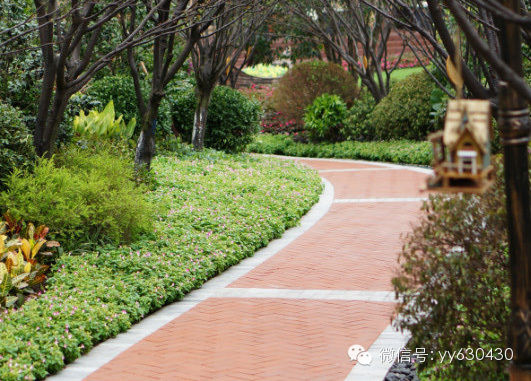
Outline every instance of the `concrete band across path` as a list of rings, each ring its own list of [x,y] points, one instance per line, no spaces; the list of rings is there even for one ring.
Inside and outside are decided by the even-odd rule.
[[[289,230],[282,237],[185,297],[153,314],[117,337],[101,344],[56,375],[47,379],[54,381],[226,380],[341,380],[382,381],[397,352],[407,342],[407,337],[391,328],[390,321],[395,304],[391,281],[397,270],[397,257],[402,245],[401,236],[411,230],[411,225],[420,215],[420,207],[427,194],[420,191],[428,175],[428,170],[386,164],[344,160],[291,158],[318,170],[326,185],[319,202],[302,220],[300,226]],[[367,365],[349,359],[348,350],[354,344],[360,345],[370,353],[373,361]]]

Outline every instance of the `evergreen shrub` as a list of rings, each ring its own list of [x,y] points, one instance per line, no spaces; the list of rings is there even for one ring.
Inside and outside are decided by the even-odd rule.
[[[427,353],[461,352],[470,358],[468,347],[475,351],[480,348],[487,355],[490,351],[497,359],[486,357],[481,361],[448,361],[441,361],[440,356],[430,356],[419,365],[426,379],[435,380],[459,379],[474,380],[502,380],[507,378],[505,371],[508,364],[504,353],[503,359],[497,354],[498,348],[502,350],[506,347],[506,323],[509,317],[510,290],[508,268],[508,251],[503,176],[498,162],[498,174],[496,184],[483,195],[433,195],[423,206],[424,215],[421,221],[407,237],[400,257],[401,271],[393,280],[395,291],[400,300],[397,310],[399,327],[411,331],[412,337],[408,347],[413,351],[417,348],[424,348]]]
[[[223,86],[217,86],[213,92],[208,110],[207,124],[204,142],[206,147],[229,152],[242,152],[249,143],[253,140],[253,136],[259,131],[262,112],[260,104],[256,101],[252,101],[236,90]],[[195,111],[197,103],[197,97],[194,89],[190,88],[181,92],[173,101],[172,112],[173,122],[176,129],[182,136],[184,141],[191,141]]]
[[[355,100],[354,103],[350,109],[346,121],[346,128],[348,132],[350,140],[363,141],[368,141],[375,140],[376,137],[374,129],[368,122],[368,117],[373,110],[376,104],[374,99],[368,91],[362,91],[358,99]]]
[[[348,111],[345,102],[337,95],[331,95],[325,93],[316,98],[311,105],[306,108],[306,113],[304,116],[304,121],[310,140],[314,142],[325,141],[338,141],[345,140],[346,136],[344,126]]]
[[[33,164],[35,157],[33,143],[33,138],[29,130],[24,122],[22,113],[8,104],[0,102],[0,129],[1,133],[0,138],[0,190],[5,189],[5,182],[8,175],[16,168],[24,168],[29,167]]]
[[[430,98],[435,85],[429,76],[424,72],[420,72],[408,76],[393,87],[388,95],[380,102],[376,106],[369,116],[367,122],[375,131],[377,138],[386,140],[393,139],[425,140],[427,135],[435,130],[437,127],[430,123],[431,118],[430,113],[432,111]]]

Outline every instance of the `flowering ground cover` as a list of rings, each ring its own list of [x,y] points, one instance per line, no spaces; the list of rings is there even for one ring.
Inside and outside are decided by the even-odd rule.
[[[203,154],[193,154],[183,157],[159,157],[154,160],[153,171],[157,183],[147,196],[156,205],[155,231],[136,244],[125,247],[103,247],[95,252],[62,256],[54,266],[46,293],[25,303],[19,310],[7,311],[0,316],[0,379],[4,381],[42,379],[48,374],[56,372],[96,344],[125,330],[142,317],[168,303],[177,300],[212,277],[263,247],[272,239],[280,236],[285,229],[295,225],[317,200],[323,186],[316,172],[287,161],[247,156],[232,156],[206,150]]]

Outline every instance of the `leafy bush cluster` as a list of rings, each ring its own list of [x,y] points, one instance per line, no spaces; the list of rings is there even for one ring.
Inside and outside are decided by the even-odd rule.
[[[31,167],[35,159],[33,143],[33,139],[29,130],[23,120],[22,115],[17,109],[7,104],[0,102],[0,129],[1,133],[0,140],[0,190],[5,189],[5,185],[6,177],[16,168],[24,168]]]
[[[134,172],[130,159],[113,154],[114,148],[101,144],[97,150],[84,149],[72,147],[51,160],[41,158],[36,165],[33,172],[17,169],[8,178],[6,184],[8,189],[0,195],[0,204],[7,209],[17,218],[49,226],[51,233],[70,250],[81,242],[111,241],[115,243],[126,242],[138,237],[140,233],[150,228],[151,212],[150,204],[144,199],[142,187],[138,187],[133,181]]]
[[[250,152],[269,154],[274,154],[304,157],[311,157],[334,158],[356,159],[418,165],[422,165],[426,166],[431,164],[432,156],[431,145],[427,142],[419,142],[403,140],[375,142],[368,142],[346,141],[335,143],[331,143],[307,144],[294,141],[291,136],[283,135],[260,135],[246,148]]]
[[[74,132],[82,136],[86,136],[90,138],[96,137],[117,138],[122,138],[129,139],[132,137],[136,123],[136,119],[132,118],[126,125],[123,119],[123,115],[118,116],[116,119],[113,101],[111,100],[101,113],[97,110],[91,110],[86,116],[83,110],[81,110],[79,115],[74,118],[73,123],[73,128]]]
[[[236,90],[223,86],[217,86],[213,92],[208,109],[207,127],[205,135],[204,146],[228,152],[242,152],[252,140],[254,135],[259,131],[262,112],[259,102],[250,100]],[[194,89],[188,88],[173,99],[172,112],[174,126],[181,134],[185,141],[191,141],[195,111],[197,103],[197,97]]]
[[[468,195],[446,195],[432,196],[423,208],[425,214],[418,226],[408,235],[400,260],[402,264],[400,275],[392,280],[400,302],[397,310],[399,326],[412,332],[410,348],[426,348],[427,353],[441,351],[458,352],[462,348],[483,349],[487,355],[490,349],[506,348],[506,323],[509,316],[509,299],[508,250],[506,226],[506,216],[502,175],[499,170],[496,184],[484,196]],[[420,364],[427,379],[503,380],[508,361],[489,360],[479,361],[446,361],[441,363],[439,358],[431,360],[428,355],[427,362]]]
[[[315,172],[288,161],[253,158],[249,156],[233,157],[207,150],[200,155],[191,152],[186,160],[181,157],[157,157],[153,163],[153,169],[160,180],[160,186],[148,194],[150,201],[156,205],[154,236],[130,247],[111,248],[78,256],[63,255],[54,266],[47,292],[39,298],[30,300],[19,310],[0,315],[0,379],[4,381],[41,378],[60,369],[99,342],[129,328],[131,324],[163,305],[181,298],[189,291],[200,286],[204,281],[248,256],[271,239],[280,236],[287,227],[294,226],[303,214],[315,203],[322,188],[320,179]]]
[[[326,141],[330,142],[343,140],[347,137],[344,127],[344,123],[346,119],[348,110],[344,101],[337,95],[331,95],[325,93],[316,98],[311,105],[306,108],[306,113],[304,117],[305,126],[311,141],[315,142]]]
[[[299,133],[306,130],[311,141],[329,141],[352,140],[363,141],[400,139],[425,141],[427,134],[441,127],[433,121],[441,121],[440,114],[434,115],[432,108],[434,102],[432,94],[436,89],[429,76],[422,71],[408,76],[393,86],[390,93],[378,105],[367,91],[358,94],[358,89],[350,92],[351,98],[347,98],[337,90],[326,91],[326,86],[321,86],[317,89],[290,94],[295,100],[290,103],[287,99],[277,100],[282,91],[280,86],[274,93],[269,103],[275,111],[269,119],[262,122],[262,131],[268,133]],[[294,116],[294,110],[299,110],[301,106],[290,104],[294,102],[309,102],[303,109],[305,113],[301,121],[301,115]],[[290,84],[290,89],[297,87]],[[297,65],[293,70],[300,69]],[[345,107],[350,109],[345,113]]]
[[[106,105],[112,100],[117,113],[122,114],[126,122],[134,118],[139,122],[141,119],[138,110],[133,81],[131,76],[109,76],[96,80],[92,81],[84,96],[96,100],[102,105]],[[148,83],[144,80],[141,84],[144,96],[148,96],[149,90]]]
[[[398,85],[393,86],[389,94],[380,102],[376,106],[368,117],[367,123],[373,127],[376,137],[380,139],[396,139],[425,140],[429,132],[433,132],[437,128],[430,121],[431,104],[430,100],[432,92],[436,86],[425,72],[420,72],[409,76]]]
[[[300,122],[303,120],[305,109],[310,106],[317,97],[323,94],[338,95],[346,103],[347,107],[351,106],[358,95],[359,89],[354,78],[339,65],[333,63],[321,61],[308,61],[296,65],[292,68],[282,77],[273,93],[271,100],[272,108],[283,113],[288,119],[292,119]]]

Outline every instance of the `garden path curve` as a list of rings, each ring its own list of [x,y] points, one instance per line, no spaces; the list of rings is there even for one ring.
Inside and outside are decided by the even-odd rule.
[[[140,322],[127,332],[98,346],[55,376],[47,378],[52,381],[191,380],[341,380],[379,381],[383,379],[398,349],[405,344],[407,337],[393,330],[389,322],[395,303],[391,280],[397,268],[397,255],[402,245],[401,236],[412,228],[410,224],[420,216],[420,205],[427,195],[420,190],[430,172],[424,169],[387,164],[345,160],[291,158],[316,169],[327,184],[319,202],[302,220],[300,226],[287,231],[281,239],[274,241],[250,258],[208,282],[200,289],[192,292],[182,301],[171,304]],[[351,360],[347,352],[354,343],[362,346],[372,355],[372,363],[365,365]]]

